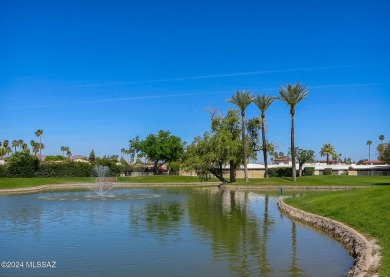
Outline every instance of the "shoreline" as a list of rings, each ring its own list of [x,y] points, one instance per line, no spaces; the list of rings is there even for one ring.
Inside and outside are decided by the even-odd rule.
[[[295,208],[284,203],[283,198],[282,197],[278,203],[278,207],[281,212],[290,218],[310,226],[327,234],[340,243],[351,255],[355,259],[355,263],[348,271],[346,276],[351,277],[362,277],[367,276],[374,277],[378,276],[377,270],[381,259],[379,246],[374,239],[369,239],[354,229],[340,222]]]
[[[348,190],[369,188],[373,186],[296,186],[292,185],[280,186],[276,186],[242,185],[231,185],[227,184],[220,187],[235,190],[243,190],[252,189],[257,190],[278,191],[282,190],[291,191],[305,191],[310,190],[317,191]],[[34,193],[51,190],[62,189],[66,189],[83,188],[88,189],[97,183],[70,183],[68,184],[52,184],[18,188],[0,189],[0,195]],[[112,184],[114,188],[148,187],[214,187],[212,186],[219,187],[220,183],[218,182],[190,183],[118,183],[116,182]]]

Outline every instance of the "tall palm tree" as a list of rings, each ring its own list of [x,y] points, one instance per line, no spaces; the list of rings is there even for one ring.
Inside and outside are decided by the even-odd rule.
[[[254,97],[250,91],[246,91],[246,93],[243,89],[241,92],[237,91],[236,92],[234,96],[233,96],[229,99],[227,101],[234,104],[240,109],[241,113],[242,125],[241,123],[242,132],[243,154],[244,172],[245,180],[246,184],[248,181],[247,160],[247,153],[246,136],[245,131],[246,127],[245,120],[245,111],[246,109],[250,104],[253,100]]]
[[[65,146],[61,146],[60,151],[62,152],[63,156],[64,158],[65,156],[65,152],[66,152],[68,147]]]
[[[44,147],[41,141],[41,138],[43,134],[43,130],[42,129],[38,129],[35,133],[36,136],[39,137],[39,145],[40,159],[42,155],[41,156],[41,151]]]
[[[68,149],[66,153],[67,156],[69,161],[70,161],[72,156],[72,152]]]
[[[261,113],[261,119],[262,117],[261,124],[262,135],[263,155],[265,168],[265,172],[264,177],[266,178],[270,177],[268,175],[268,171],[267,150],[267,144],[265,132],[265,112],[276,98],[272,96],[268,96],[264,94],[265,95],[258,95],[253,99],[253,103],[260,109]]]
[[[13,140],[11,146],[14,147],[14,151],[16,152],[16,147],[20,146],[19,145],[19,141],[17,140]]]
[[[368,158],[369,162],[371,160],[370,155],[370,146],[372,145],[372,141],[370,140],[369,140],[365,143],[368,145],[369,149],[369,160]]]
[[[384,135],[380,135],[379,138],[379,139],[381,142],[382,145],[383,143],[383,139],[384,141],[385,137]]]
[[[20,140],[19,138],[18,143],[19,150],[23,150],[23,145],[25,144],[23,140],[21,138]]]
[[[320,151],[320,155],[322,156],[326,156],[327,160],[327,164],[329,164],[329,156],[334,156],[336,152],[334,147],[330,144],[324,144],[321,149]]]
[[[7,148],[9,145],[9,141],[8,140],[4,140],[3,145],[4,148]]]
[[[306,85],[302,85],[300,82],[294,85],[287,84],[285,88],[280,87],[279,91],[279,95],[278,99],[284,102],[290,107],[291,121],[291,148],[290,146],[292,157],[292,178],[295,183],[296,179],[296,159],[295,142],[294,119],[296,111],[296,105],[306,97],[309,92],[310,91],[306,89]]]
[[[36,156],[39,151],[40,148],[39,143],[38,143],[33,140],[31,140],[30,143],[31,147],[32,145],[32,150],[35,156]]]

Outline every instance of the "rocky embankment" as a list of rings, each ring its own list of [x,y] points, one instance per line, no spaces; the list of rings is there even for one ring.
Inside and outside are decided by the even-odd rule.
[[[348,272],[346,276],[351,277],[356,277],[377,276],[377,270],[380,260],[380,249],[378,245],[376,245],[374,240],[369,240],[364,236],[355,230],[342,223],[320,216],[305,212],[285,204],[282,197],[278,203],[279,210],[290,218],[309,225],[326,233],[341,243],[350,253],[355,260],[355,262]]]

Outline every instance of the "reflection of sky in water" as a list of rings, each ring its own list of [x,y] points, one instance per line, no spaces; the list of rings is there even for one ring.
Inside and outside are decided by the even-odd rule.
[[[217,189],[137,189],[113,190],[108,197],[100,198],[87,191],[63,192],[52,192],[15,196],[0,196],[0,239],[1,251],[0,256],[2,260],[22,260],[26,261],[57,260],[57,271],[33,270],[6,270],[7,276],[58,276],[81,275],[106,276],[122,275],[141,276],[322,276],[343,276],[354,260],[336,242],[310,229],[293,223],[286,217],[281,215],[276,206],[277,198],[255,192],[237,191],[221,191]]]

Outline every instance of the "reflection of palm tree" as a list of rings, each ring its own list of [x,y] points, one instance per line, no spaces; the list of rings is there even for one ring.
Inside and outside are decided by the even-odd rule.
[[[263,277],[269,276],[270,271],[271,273],[271,268],[270,263],[268,259],[268,251],[267,247],[268,243],[268,238],[269,227],[273,222],[270,220],[269,215],[268,207],[269,203],[269,196],[265,194],[264,203],[264,210],[263,233],[263,238],[261,242],[260,261],[260,268],[261,276],[265,276]]]
[[[295,277],[304,276],[301,274],[302,270],[298,267],[297,260],[298,260],[297,255],[297,238],[296,227],[296,223],[292,222],[292,250],[291,261],[291,265],[289,269],[290,277]]]

